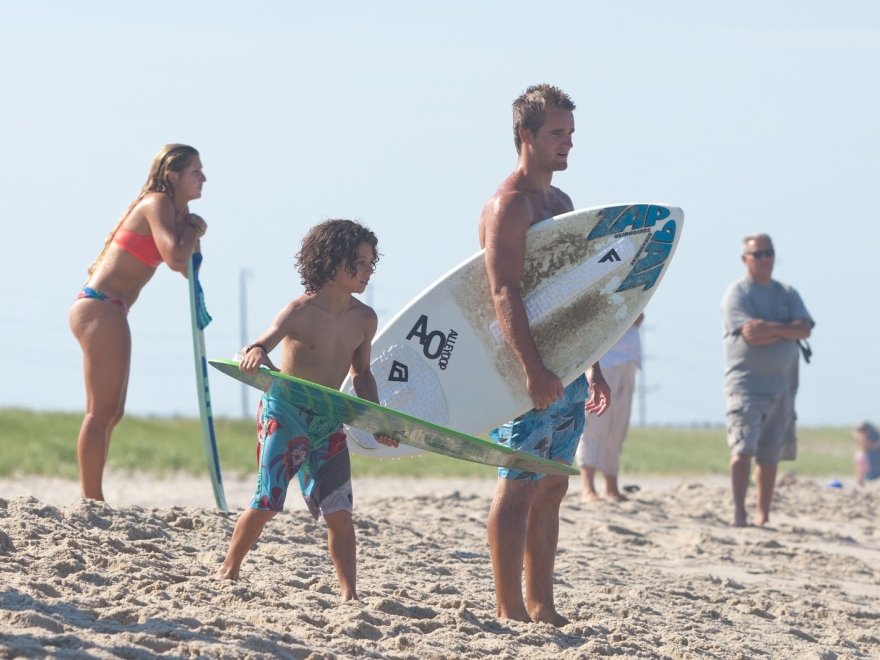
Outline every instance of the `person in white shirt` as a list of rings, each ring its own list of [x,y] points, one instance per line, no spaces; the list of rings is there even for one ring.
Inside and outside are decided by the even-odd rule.
[[[586,502],[594,502],[601,499],[595,487],[594,478],[597,470],[603,473],[605,484],[605,495],[610,500],[621,502],[629,499],[619,490],[618,479],[621,450],[627,435],[630,421],[636,373],[641,367],[641,344],[639,328],[645,315],[641,313],[634,323],[617,342],[599,361],[601,370],[611,390],[611,400],[615,403],[601,416],[587,415],[576,456],[581,471],[583,487],[582,500]]]

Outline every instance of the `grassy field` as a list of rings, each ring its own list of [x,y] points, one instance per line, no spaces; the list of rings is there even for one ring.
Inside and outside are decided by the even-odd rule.
[[[40,413],[18,409],[0,409],[0,477],[14,475],[37,475],[76,478],[78,473],[75,443],[82,415],[63,413]],[[207,473],[198,420],[178,418],[126,417],[115,431],[107,469],[165,475],[181,472],[197,475]],[[624,447],[621,472],[626,475],[644,474],[673,476],[727,474],[728,457],[723,428],[633,427]],[[854,446],[848,429],[841,427],[799,428],[799,456],[797,462],[780,464],[780,471],[793,470],[804,476],[848,476],[853,473],[852,458]],[[362,476],[415,476],[493,477],[494,468],[426,453],[417,459],[381,460],[353,456],[353,473]],[[226,475],[252,475],[255,471],[255,424],[252,420],[218,419],[215,423],[223,470]]]

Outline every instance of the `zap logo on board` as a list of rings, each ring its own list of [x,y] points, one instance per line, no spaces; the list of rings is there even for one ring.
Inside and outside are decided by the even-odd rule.
[[[659,223],[663,223],[661,228],[654,230],[650,239],[644,243],[632,269],[616,291],[620,292],[641,286],[643,290],[648,290],[655,284],[662,272],[663,266],[670,255],[675,241],[677,225],[675,219],[668,219],[671,211],[664,206],[646,205],[633,205],[607,208],[602,213],[602,217],[587,237],[588,241],[610,235],[619,236],[630,234],[649,232]]]
[[[458,333],[451,328],[447,335],[438,330],[428,331],[428,316],[423,314],[419,318],[405,338],[409,340],[417,337],[423,353],[429,359],[438,361],[438,365],[441,370],[446,369],[453,352]]]

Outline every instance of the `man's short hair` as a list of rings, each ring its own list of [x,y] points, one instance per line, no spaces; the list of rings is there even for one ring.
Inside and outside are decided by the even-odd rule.
[[[518,154],[521,150],[520,128],[525,128],[536,135],[544,123],[547,109],[557,108],[574,112],[576,106],[570,97],[558,87],[544,83],[528,87],[512,104],[513,112],[513,129],[515,146]]]
[[[772,249],[773,243],[771,238],[768,234],[764,233],[756,233],[744,237],[742,241],[743,253],[744,254],[748,253],[749,249],[749,243],[756,241],[760,239],[765,239],[769,244]]]

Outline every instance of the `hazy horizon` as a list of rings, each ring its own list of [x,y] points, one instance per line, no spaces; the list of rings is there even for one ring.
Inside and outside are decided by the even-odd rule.
[[[207,178],[203,197],[192,206],[207,222],[202,279],[213,322],[205,332],[209,357],[230,357],[242,344],[240,283],[247,285],[246,338],[260,334],[283,305],[302,291],[292,260],[308,227],[328,217],[356,218],[375,230],[383,256],[365,298],[376,307],[382,325],[432,281],[478,250],[476,226],[482,204],[517,162],[510,129],[510,103],[527,85],[547,81],[564,88],[576,102],[576,132],[568,170],[553,178],[579,208],[628,202],[669,203],[685,210],[685,227],[674,261],[645,315],[645,420],[648,425],[721,424],[723,415],[720,300],[726,285],[744,274],[739,245],[744,235],[763,230],[772,236],[778,254],[774,277],[797,288],[815,321],[812,364],[802,365],[798,412],[801,425],[848,425],[880,417],[874,376],[880,368],[876,336],[880,311],[868,287],[880,274],[869,233],[880,150],[880,8],[867,2],[753,2],[721,7],[694,2],[593,2],[408,4],[395,2],[259,3],[158,1],[144,8],[102,0],[85,3],[14,0],[0,4],[0,52],[5,57],[0,188],[8,245],[0,290],[8,304],[0,314],[0,342],[8,350],[0,406],[78,412],[84,405],[81,353],[67,326],[67,311],[108,232],[144,184],[151,158],[165,142],[187,142],[200,150]],[[128,413],[195,416],[197,408],[186,281],[162,266],[130,312],[133,349]],[[241,386],[218,372],[209,374],[215,415],[240,416]],[[641,421],[637,398],[633,422]]]

